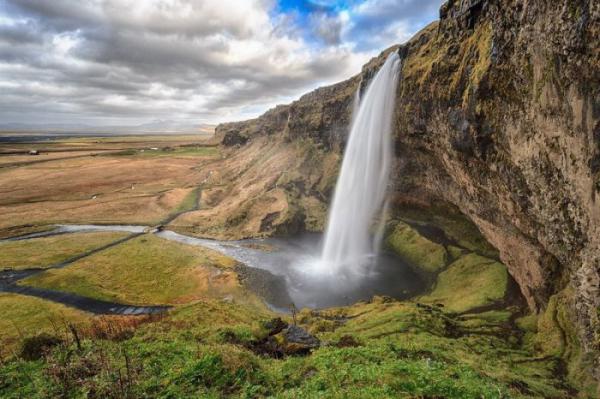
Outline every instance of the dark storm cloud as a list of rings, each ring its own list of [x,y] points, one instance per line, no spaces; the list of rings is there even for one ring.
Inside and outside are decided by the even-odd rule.
[[[241,1],[232,6],[220,0],[77,0],[0,0],[0,111],[0,122],[88,120],[94,121],[123,120],[139,123],[151,118],[196,120],[200,122],[236,118],[248,109],[258,109],[300,94],[322,82],[329,82],[348,76],[352,68],[372,53],[355,54],[343,42],[344,22],[326,2],[309,2],[311,14],[304,26],[300,26],[291,14],[273,14],[274,0]],[[376,28],[377,24],[392,21],[393,16],[366,8],[356,16],[360,24],[353,23],[352,34],[359,36]],[[385,3],[386,11],[418,15],[418,2],[405,1],[403,10],[392,7],[394,2]],[[321,41],[320,45],[306,42],[299,32],[308,30]]]

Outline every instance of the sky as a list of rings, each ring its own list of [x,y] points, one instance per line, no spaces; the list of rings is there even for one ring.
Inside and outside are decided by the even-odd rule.
[[[0,0],[0,124],[11,123],[113,125],[135,125],[165,120],[192,126],[255,117],[276,104],[287,103],[314,88],[346,79],[359,72],[364,63],[391,45],[404,42],[420,29],[437,18],[441,0],[86,0]]]

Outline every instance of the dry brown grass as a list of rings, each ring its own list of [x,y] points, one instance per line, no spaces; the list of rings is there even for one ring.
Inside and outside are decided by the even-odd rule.
[[[74,326],[80,338],[91,339],[99,339],[120,341],[131,337],[136,330],[142,325],[163,320],[166,314],[161,314],[134,316],[121,316],[117,315],[97,316],[86,322]]]
[[[285,222],[294,215],[297,205],[294,198],[290,198],[289,194],[293,189],[294,182],[299,181],[317,184],[322,175],[322,170],[315,171],[314,165],[303,165],[305,158],[302,153],[309,147],[288,143],[268,137],[260,137],[253,140],[250,145],[226,153],[224,159],[209,165],[210,175],[203,186],[200,210],[184,214],[172,221],[169,227],[187,234],[225,239],[234,239],[272,233],[271,227]],[[301,203],[314,204],[320,201],[314,199]],[[263,222],[270,214],[269,226],[265,226]],[[297,197],[305,199],[305,193],[298,193]]]
[[[29,224],[68,223],[129,223],[152,224],[158,223],[169,215],[195,186],[205,177],[206,172],[202,166],[208,159],[200,158],[167,158],[94,157],[54,161],[11,169],[0,172],[0,213],[4,216],[0,222],[0,228]]]
[[[276,231],[283,232],[301,214],[309,228],[319,230],[325,217],[325,207],[322,199],[335,173],[338,158],[323,153],[308,142],[289,143],[270,137],[258,137],[242,148],[226,150],[219,157],[219,150],[203,151],[204,147],[181,147],[174,151],[130,151],[120,155],[85,157],[58,160],[0,169],[0,237],[16,227],[27,225],[35,226],[59,223],[137,224],[156,225],[166,220],[177,211],[193,189],[201,187],[200,210],[184,213],[171,222],[170,228],[189,234],[229,239],[272,234]],[[79,140],[49,143],[55,148],[68,148],[96,150],[112,146],[132,149],[139,145],[150,147],[152,142],[139,142],[129,138],[112,138],[105,141]],[[156,139],[157,147],[174,147],[173,143]],[[322,194],[312,195],[315,190]],[[1,144],[0,152],[6,150]]]
[[[0,155],[0,167],[16,164],[20,164],[35,163],[59,159],[76,157],[89,156],[96,154],[101,154],[107,152],[106,150],[83,150],[79,151],[63,151],[44,153],[36,156],[28,155]]]

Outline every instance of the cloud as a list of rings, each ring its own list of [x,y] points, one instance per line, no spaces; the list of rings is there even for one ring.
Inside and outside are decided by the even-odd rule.
[[[435,19],[443,0],[367,0],[355,5],[350,11],[352,15],[351,24],[345,32],[347,39],[355,42],[358,49],[369,48],[375,46],[388,46],[394,43],[400,43],[409,39],[416,31]]]
[[[0,116],[0,122],[46,121],[52,123],[75,121],[102,124],[144,123],[150,119],[168,119],[201,123],[243,118],[255,115],[277,103],[286,102],[319,85],[335,82],[358,72],[363,62],[382,49],[381,44],[396,38],[405,38],[411,31],[412,25],[402,18],[396,20],[387,13],[404,11],[418,19],[420,2],[411,1],[368,1],[345,8],[339,1],[311,0],[304,9],[281,11],[275,0],[91,0],[70,1],[4,0],[0,5]],[[405,7],[394,7],[401,2]]]
[[[339,45],[341,42],[341,32],[344,22],[340,16],[330,16],[323,12],[318,12],[310,14],[310,25],[312,32],[326,44],[329,45]]]

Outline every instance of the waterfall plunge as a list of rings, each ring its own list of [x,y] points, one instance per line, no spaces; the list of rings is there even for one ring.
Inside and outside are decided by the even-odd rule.
[[[362,275],[370,265],[378,249],[370,232],[373,221],[382,209],[385,198],[392,156],[391,149],[391,131],[395,97],[401,59],[395,51],[387,59],[368,86],[353,117],[352,125],[330,213],[318,272],[327,274]]]

